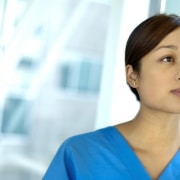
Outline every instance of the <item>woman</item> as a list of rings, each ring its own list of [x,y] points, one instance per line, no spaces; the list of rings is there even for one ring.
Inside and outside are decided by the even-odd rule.
[[[158,14],[149,18],[136,27],[130,36],[127,42],[125,56],[127,82],[133,92],[136,96],[140,103],[140,108],[136,116],[131,120],[115,126],[108,127],[84,134],[75,136],[68,139],[62,144],[46,173],[43,180],[135,180],[148,180],[152,179],[167,180],[179,180],[180,178],[180,85],[180,17],[175,15]]]

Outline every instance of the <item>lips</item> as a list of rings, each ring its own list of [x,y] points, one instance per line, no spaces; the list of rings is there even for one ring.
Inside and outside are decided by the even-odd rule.
[[[176,89],[170,91],[177,96],[180,96],[180,88]]]

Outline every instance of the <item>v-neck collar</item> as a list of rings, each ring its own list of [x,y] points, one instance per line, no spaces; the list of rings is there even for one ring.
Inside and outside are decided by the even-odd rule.
[[[163,171],[159,178],[159,180],[163,180],[167,179],[178,180],[180,179],[180,150],[178,150],[171,160]]]
[[[111,127],[114,132],[115,138],[114,136],[115,143],[118,148],[116,148],[116,150],[127,169],[130,173],[132,177],[133,180],[150,180],[152,179],[140,160],[133,150],[132,148],[124,137],[115,127],[111,126]],[[177,152],[171,160],[163,171],[158,179],[159,180],[168,180],[166,179],[176,180],[180,179],[180,150],[177,151]]]

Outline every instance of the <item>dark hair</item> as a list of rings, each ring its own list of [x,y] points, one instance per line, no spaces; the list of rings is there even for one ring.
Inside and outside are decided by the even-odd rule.
[[[133,69],[138,73],[140,72],[140,63],[142,58],[146,55],[153,49],[170,33],[177,28],[180,27],[180,17],[176,15],[172,14],[171,15],[161,14],[157,14],[147,19],[138,25],[132,32],[129,37],[127,41],[125,52],[125,65],[132,65]],[[136,89],[129,86],[131,90],[135,95],[137,100],[139,101],[140,99],[138,93]]]

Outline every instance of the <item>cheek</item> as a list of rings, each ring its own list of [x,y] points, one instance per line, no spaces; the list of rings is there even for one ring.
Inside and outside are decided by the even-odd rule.
[[[152,72],[144,72],[141,77],[139,81],[139,87],[138,89],[140,97],[145,98],[151,99],[154,98],[160,98],[160,96],[164,94],[166,87],[167,89],[167,81],[166,77],[162,76],[162,74],[158,72],[154,71],[150,71]]]

